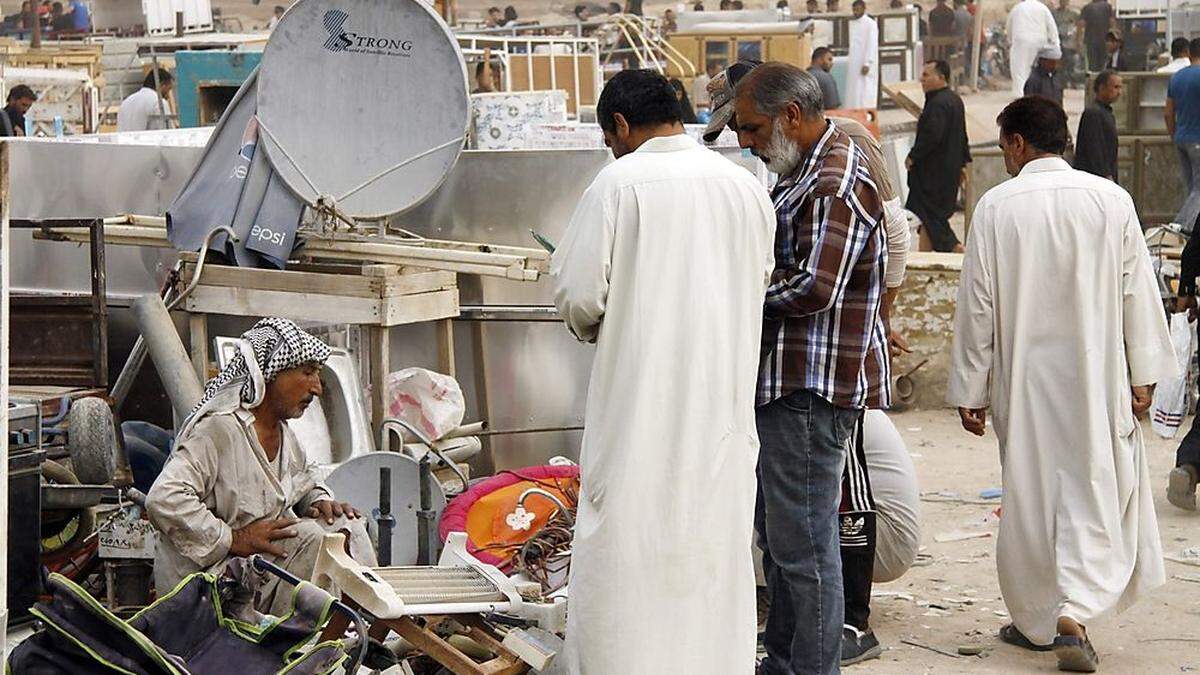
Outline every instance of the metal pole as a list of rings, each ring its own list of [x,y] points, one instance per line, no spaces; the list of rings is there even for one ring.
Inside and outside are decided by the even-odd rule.
[[[0,550],[8,551],[8,426],[7,417],[9,370],[9,250],[11,246],[9,224],[9,157],[12,145],[8,143],[0,143],[0,405],[5,411],[0,417],[0,437],[5,441],[0,452]],[[7,626],[8,612],[7,599],[8,579],[7,556],[0,556],[0,632],[0,650],[7,655]]]
[[[31,2],[31,9],[29,14],[29,18],[31,26],[30,46],[33,50],[41,48],[41,40],[42,36],[40,18],[37,12],[37,3]]]
[[[184,11],[175,11],[175,37],[183,37],[184,33]]]
[[[378,562],[380,566],[386,567],[392,565],[392,535],[395,522],[395,518],[391,515],[391,471],[389,467],[380,467],[379,472],[379,504],[376,516],[378,527]]]
[[[973,58],[971,62],[972,69],[971,78],[971,87],[972,91],[978,91],[978,76],[980,68],[981,48],[982,41],[981,36],[983,21],[983,0],[976,0],[976,10],[973,23],[972,32],[972,44]]]
[[[149,353],[179,420],[184,419],[203,396],[203,390],[164,303],[159,296],[150,294],[137,299],[133,304],[133,312],[139,329],[146,341]]]
[[[419,506],[417,514],[418,520],[418,565],[430,565],[433,561],[433,557],[437,544],[437,533],[434,527],[436,515],[433,509],[432,497],[430,485],[434,479],[430,462],[432,452],[425,454],[419,462]]]

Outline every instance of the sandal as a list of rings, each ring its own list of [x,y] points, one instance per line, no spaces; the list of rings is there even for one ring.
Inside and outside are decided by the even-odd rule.
[[[1053,649],[1058,659],[1058,669],[1063,671],[1091,673],[1097,671],[1100,660],[1089,639],[1066,635],[1061,635],[1054,638]]]
[[[1038,652],[1044,652],[1051,651],[1054,647],[1051,645],[1037,645],[1033,643],[1013,624],[1007,624],[1000,629],[999,634],[999,639],[1003,642],[1028,650]]]

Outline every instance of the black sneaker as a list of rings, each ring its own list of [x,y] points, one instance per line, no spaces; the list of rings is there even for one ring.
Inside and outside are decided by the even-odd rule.
[[[872,659],[879,658],[883,650],[872,630],[862,632],[847,624],[843,629],[841,649],[841,665],[846,666]]]

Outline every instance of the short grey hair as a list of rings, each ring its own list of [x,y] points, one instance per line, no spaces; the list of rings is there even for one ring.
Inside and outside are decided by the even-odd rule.
[[[794,102],[798,105],[804,117],[808,119],[820,118],[823,111],[823,96],[819,83],[813,75],[792,65],[780,62],[770,62],[757,67],[741,79],[735,91],[736,98],[749,97],[758,113],[773,118],[778,117],[787,105]]]

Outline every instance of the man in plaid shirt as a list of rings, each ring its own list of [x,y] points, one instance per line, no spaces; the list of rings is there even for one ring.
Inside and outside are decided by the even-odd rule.
[[[881,201],[862,154],[847,135],[823,118],[821,88],[812,76],[791,65],[768,62],[741,78],[736,91],[735,114],[739,141],[782,177],[771,195],[776,209],[775,269],[765,298],[762,354],[756,412],[760,442],[759,477],[760,497],[756,517],[771,603],[764,642],[767,654],[759,670],[766,675],[838,672],[844,608],[837,517],[842,471],[854,427],[864,408],[886,408],[890,403],[887,339],[879,311],[883,294],[886,245]]]

